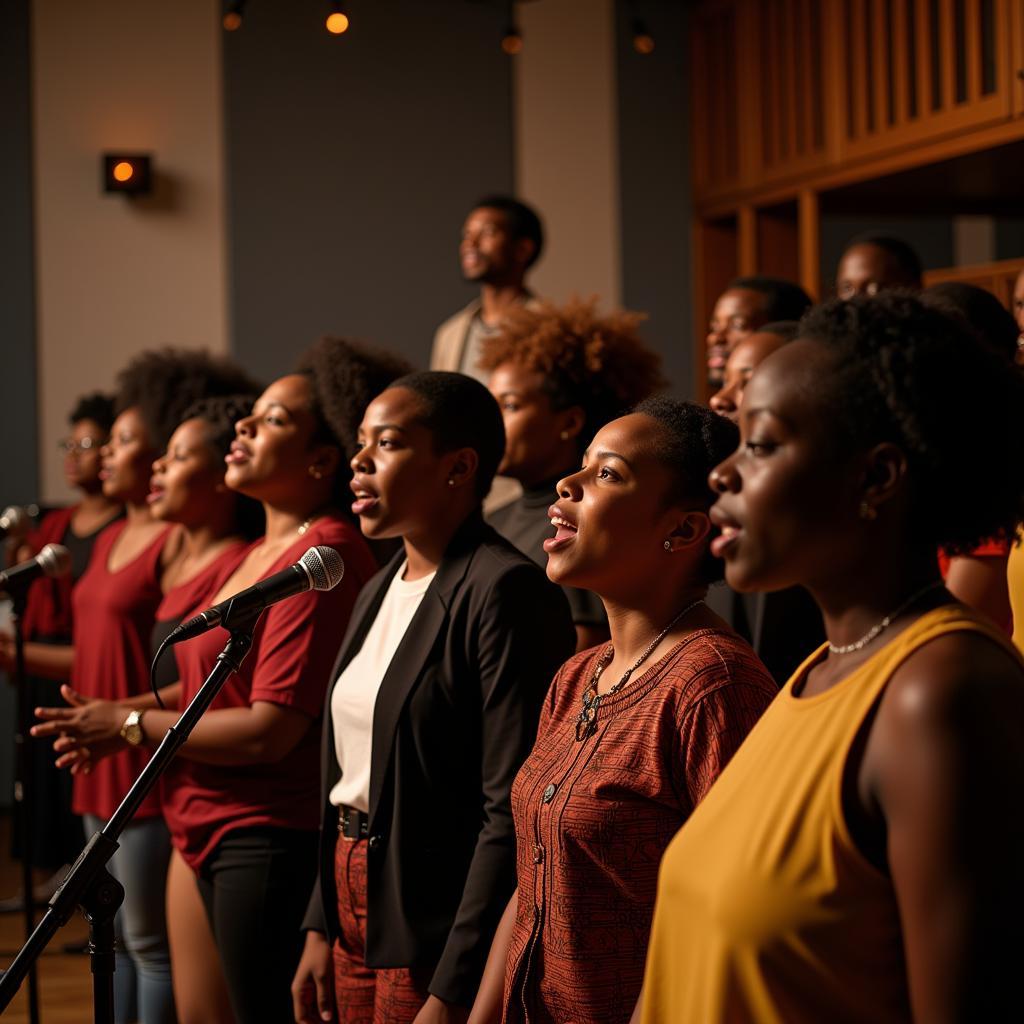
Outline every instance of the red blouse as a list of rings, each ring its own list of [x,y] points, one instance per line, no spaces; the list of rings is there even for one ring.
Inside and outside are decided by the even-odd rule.
[[[603,1024],[626,1024],[633,1011],[641,988],[660,860],[666,846],[704,795],[779,689],[745,640],[730,632],[707,629],[695,632],[619,692],[601,698],[595,734],[578,743],[575,723],[602,647],[578,655],[565,664],[553,682],[542,711],[536,744],[512,786],[512,802],[517,838],[518,905],[506,973],[503,1022],[599,1021]]]
[[[106,528],[97,539],[89,566],[72,591],[74,659],[71,684],[84,696],[116,701],[148,690],[150,637],[157,608],[163,597],[160,586],[160,557],[169,529],[164,531],[134,560],[113,573],[107,568],[111,550],[127,523],[123,519]],[[150,757],[148,749],[127,749],[98,761],[89,774],[74,776],[73,809],[78,814],[94,814],[105,820],[110,817]],[[136,819],[160,815],[159,795],[151,793],[136,813]]]
[[[251,541],[239,540],[226,548],[208,565],[189,579],[167,591],[156,611],[150,651],[154,657],[161,642],[188,615],[198,608],[205,608],[222,585],[235,570],[253,545]],[[161,687],[175,683],[180,677],[180,669],[176,667],[177,647],[163,653],[157,668],[156,686]]]
[[[72,632],[72,613],[71,594],[74,581],[69,573],[57,579],[41,578],[34,581],[28,591],[22,623],[25,640],[33,640],[39,637],[70,637]],[[62,543],[69,528],[77,505],[50,511],[25,539],[25,543],[35,555],[48,543]]]
[[[273,605],[261,618],[254,633],[254,643],[238,674],[231,675],[210,708],[246,707],[259,700],[295,709],[315,721],[321,717],[330,672],[359,590],[377,569],[365,541],[354,525],[340,518],[326,517],[318,521],[268,568],[267,576],[296,562],[309,546],[325,544],[336,548],[346,562],[343,581],[330,592],[308,592]],[[164,811],[174,844],[197,871],[222,838],[232,830],[258,825],[315,831],[319,824],[319,775],[320,730],[312,724],[298,744],[278,762],[229,766],[205,764],[179,756],[165,777],[163,789]],[[228,638],[224,630],[218,628],[177,646],[182,686],[181,709],[196,695]]]

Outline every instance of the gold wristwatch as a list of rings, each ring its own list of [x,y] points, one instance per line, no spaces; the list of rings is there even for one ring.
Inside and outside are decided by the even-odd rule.
[[[128,743],[133,746],[139,746],[145,738],[145,735],[141,724],[144,711],[138,710],[132,710],[128,715],[123,724],[120,730],[121,737]]]

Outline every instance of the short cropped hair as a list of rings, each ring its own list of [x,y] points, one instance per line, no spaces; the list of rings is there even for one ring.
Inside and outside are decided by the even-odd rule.
[[[951,555],[967,553],[989,538],[1013,536],[1024,515],[1024,377],[989,348],[976,344],[963,322],[930,306],[909,292],[887,291],[874,296],[832,301],[814,308],[801,322],[801,335],[827,346],[834,355],[832,369],[820,382],[828,405],[830,429],[840,450],[859,451],[885,441],[898,445],[907,458],[913,538],[928,547],[944,547]]]
[[[674,484],[666,496],[666,504],[671,505],[696,500],[706,512],[717,498],[708,481],[710,472],[733,453],[739,445],[739,430],[731,421],[707,408],[688,401],[656,395],[638,404],[633,411],[654,419],[661,427],[663,436],[659,441],[658,449],[664,462],[674,474]],[[710,554],[710,539],[702,570],[705,583],[717,582],[724,577],[724,562]]]
[[[764,296],[764,311],[772,321],[799,320],[812,304],[812,300],[803,288],[792,282],[778,278],[758,275],[733,278],[727,289],[745,289],[757,292]]]
[[[526,267],[532,266],[540,257],[544,244],[544,232],[541,218],[534,209],[521,201],[508,196],[498,195],[488,195],[477,201],[471,209],[489,208],[500,211],[505,217],[512,240],[528,239],[533,242],[534,248]]]
[[[398,378],[389,386],[408,389],[420,399],[422,410],[419,420],[433,434],[436,451],[448,452],[463,448],[473,448],[478,457],[475,485],[476,496],[482,501],[489,491],[505,449],[505,432],[502,414],[494,397],[478,380],[460,373],[443,371],[420,371]]]
[[[918,288],[922,286],[923,267],[920,257],[914,248],[904,240],[897,237],[871,233],[865,233],[850,240],[844,248],[843,254],[858,245],[871,245],[884,251],[893,261],[900,271],[908,286]]]

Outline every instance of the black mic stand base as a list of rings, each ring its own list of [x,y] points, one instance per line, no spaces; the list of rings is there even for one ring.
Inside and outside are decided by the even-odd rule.
[[[178,720],[168,731],[110,820],[91,838],[51,900],[48,909],[6,972],[0,973],[0,1014],[7,1008],[25,977],[33,972],[37,960],[58,929],[68,922],[76,907],[80,906],[90,925],[89,949],[94,993],[94,1021],[98,1024],[114,1024],[113,987],[114,955],[114,917],[124,898],[123,886],[106,871],[105,866],[118,848],[118,838],[203,714],[216,697],[229,675],[238,669],[252,644],[251,632],[259,615],[259,611],[250,621],[234,630],[206,681]]]

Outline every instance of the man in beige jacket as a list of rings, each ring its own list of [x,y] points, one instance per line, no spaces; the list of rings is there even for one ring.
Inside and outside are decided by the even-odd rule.
[[[470,212],[463,226],[459,250],[461,268],[464,280],[481,285],[479,296],[443,323],[435,333],[430,363],[432,369],[464,372],[486,384],[486,375],[476,366],[483,338],[497,331],[506,311],[514,305],[530,302],[532,296],[525,284],[526,273],[539,257],[543,247],[543,228],[537,213],[525,204],[509,197],[489,196],[477,203]]]

